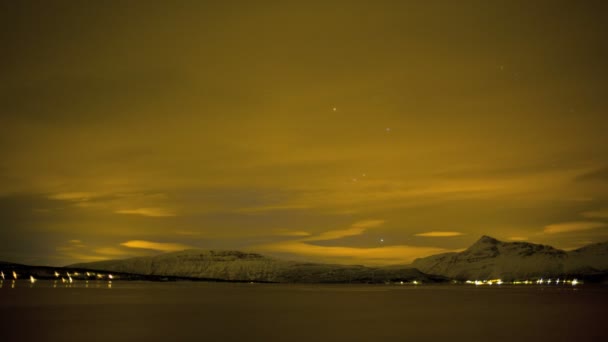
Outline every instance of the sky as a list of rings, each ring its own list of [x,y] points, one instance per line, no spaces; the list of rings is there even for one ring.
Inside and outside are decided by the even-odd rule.
[[[0,260],[41,265],[55,265],[156,254],[190,248],[243,250],[296,260],[367,265],[406,264],[418,257],[464,249],[485,234],[506,241],[527,241],[569,250],[608,239],[608,3],[599,1],[352,1],[1,1],[0,8]]]

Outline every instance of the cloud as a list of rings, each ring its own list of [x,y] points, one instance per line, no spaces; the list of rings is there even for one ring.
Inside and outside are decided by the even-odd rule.
[[[90,199],[96,195],[95,193],[87,192],[65,192],[63,193],[57,193],[49,196],[48,198],[56,200],[73,201],[86,201]]]
[[[415,234],[415,236],[428,237],[449,237],[460,236],[464,234],[460,232],[448,231],[430,231],[432,232],[428,232]]]
[[[385,220],[365,220],[356,222],[346,229],[327,231],[314,236],[305,236],[306,232],[293,232],[292,236],[303,236],[303,238],[256,246],[252,247],[261,252],[292,254],[325,262],[332,262],[354,264],[380,265],[387,264],[407,264],[417,258],[448,251],[442,248],[399,245],[366,248],[362,247],[324,246],[312,244],[310,242],[334,240],[363,234],[367,229],[378,227],[384,224]]]
[[[243,208],[236,210],[237,212],[248,213],[257,213],[275,211],[303,210],[311,209],[308,205],[294,204],[290,205],[289,203],[284,205],[271,205],[267,206],[251,207]]]
[[[309,237],[301,240],[302,241],[323,241],[340,239],[346,237],[360,235],[368,229],[382,225],[385,222],[382,220],[366,220],[354,223],[350,228],[341,230],[334,230],[325,232],[318,235]]]
[[[371,248],[343,247],[335,246],[321,246],[308,244],[302,241],[287,241],[267,245],[257,246],[256,249],[264,252],[288,253],[332,262],[366,264],[370,265],[395,264],[399,263],[404,264],[410,263],[416,258],[447,252],[445,249],[432,247],[422,247],[401,245]]]
[[[108,256],[123,256],[126,254],[125,250],[119,248],[111,247],[100,247],[102,248],[98,248],[94,249],[94,252],[99,255]]]
[[[121,246],[117,247],[113,246],[106,246],[94,247],[86,246],[80,243],[74,243],[75,240],[70,240],[68,245],[60,246],[56,247],[57,254],[54,258],[63,261],[63,265],[77,262],[96,261],[121,258],[125,258],[139,256],[150,255],[152,252],[143,248],[139,249],[135,249],[125,248],[128,246]],[[136,242],[138,241],[130,241],[126,243]]]
[[[284,230],[280,231],[278,231],[277,230],[276,235],[281,236],[302,237],[307,237],[311,235],[310,233],[303,231],[291,231]]]
[[[608,218],[608,209],[601,209],[599,210],[583,212],[582,215],[583,217],[590,218]]]
[[[581,181],[608,181],[608,167],[602,167],[604,168],[599,168],[582,174],[576,177],[576,180]]]
[[[601,222],[589,221],[580,221],[576,222],[568,222],[549,225],[544,228],[544,233],[551,234],[572,232],[589,230],[606,226],[606,223]]]
[[[186,230],[178,230],[180,231],[175,231],[175,234],[185,236],[197,236],[202,235],[201,232]]]
[[[74,244],[81,244],[82,242],[83,241],[76,239],[72,239],[74,240],[70,240],[67,242]]]
[[[528,240],[528,237],[518,236],[511,236],[513,237],[509,237],[508,239],[514,241],[524,241]]]
[[[121,245],[126,247],[133,248],[148,249],[166,252],[179,251],[192,248],[192,247],[187,245],[176,243],[164,243],[156,242],[141,240],[132,240],[121,243]]]
[[[385,221],[383,220],[366,220],[362,221],[359,221],[357,222],[352,225],[353,227],[364,228],[371,228],[379,226],[383,224],[384,224]]]
[[[114,212],[120,214],[134,215],[138,215],[150,217],[169,217],[176,216],[175,213],[163,208],[139,208],[135,209],[130,209],[118,210]]]

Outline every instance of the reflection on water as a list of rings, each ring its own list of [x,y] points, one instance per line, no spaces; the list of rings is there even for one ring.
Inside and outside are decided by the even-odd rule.
[[[524,285],[536,285],[528,287],[543,288],[571,288],[583,286],[582,282],[576,279],[567,279],[545,280],[541,279],[533,281],[529,280],[506,282],[499,279],[487,280],[469,280],[459,283],[455,281],[450,285],[425,285],[417,281],[407,282],[400,281],[393,283],[387,283],[383,285],[373,286],[370,285],[361,287],[353,286],[343,289],[343,291],[385,291],[397,288],[414,288],[419,287],[424,288],[428,286],[457,286],[476,285],[473,287],[479,287],[484,285],[498,289],[503,288],[507,289]],[[90,279],[74,279],[75,274],[66,273],[68,278],[61,277],[51,280],[38,279],[33,276],[29,276],[29,279],[25,278],[19,279],[19,274],[14,274],[14,279],[10,280],[11,283],[10,288],[22,287],[31,288],[114,288],[114,282],[115,277],[109,274],[99,278],[99,274],[90,275]],[[151,284],[155,282],[135,281],[120,281],[118,280],[119,288],[129,284],[144,283]],[[317,287],[304,289],[304,291],[331,291],[332,287],[324,288]],[[0,288],[4,288],[4,280],[0,280]],[[341,286],[337,284],[333,286]]]
[[[83,281],[74,281],[70,282],[62,278],[62,281],[56,280],[42,280],[31,277],[28,279],[14,279],[10,280],[10,288],[55,288],[113,288],[113,281],[96,280],[92,281],[87,280]],[[0,289],[5,287],[5,281],[0,280]],[[128,285],[130,282],[123,282],[124,285]]]
[[[6,341],[85,341],[89,340],[134,341],[198,341],[202,339],[212,341],[392,341],[516,341],[607,341],[605,305],[608,301],[608,287],[590,285],[566,286],[554,286],[556,281],[540,286],[495,285],[489,286],[449,285],[302,285],[171,282],[166,283],[129,281],[89,280],[62,283],[59,279],[36,281],[32,289],[23,274],[22,279],[10,282],[16,289],[11,292],[8,282],[0,292],[0,331]],[[35,329],[10,329],[16,326],[37,326]],[[91,339],[92,330],[100,335]]]

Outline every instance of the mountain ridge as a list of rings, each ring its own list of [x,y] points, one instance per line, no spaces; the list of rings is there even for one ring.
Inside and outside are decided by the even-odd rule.
[[[500,279],[511,281],[528,279],[576,277],[604,282],[608,281],[608,242],[590,244],[571,251],[566,251],[546,245],[524,242],[503,242],[487,235],[483,236],[461,252],[448,252],[414,260],[411,264],[371,267],[360,265],[346,265],[291,261],[266,256],[258,253],[233,250],[212,250],[190,249],[151,256],[73,264],[63,267],[65,273],[71,269],[110,272],[123,275],[123,279],[180,279],[241,282],[245,281],[287,283],[370,283],[393,282],[444,282],[448,280],[479,280]],[[55,268],[0,262],[0,267],[6,271],[13,269],[25,271],[44,277],[51,277]]]
[[[153,256],[75,264],[67,266],[78,268],[158,276],[171,276],[197,278],[219,279],[231,281],[256,281],[286,283],[369,283],[406,281],[429,282],[439,282],[448,280],[440,276],[429,276],[416,269],[407,266],[389,267],[369,267],[358,265],[344,265],[301,262],[277,259],[259,254],[239,251],[189,249],[184,251],[174,252]]]
[[[568,275],[582,275],[599,273],[608,271],[608,242],[598,243],[582,247],[573,251],[564,251],[551,246],[526,242],[504,242],[483,234],[482,237],[462,252],[454,253],[446,253],[417,259],[410,265],[425,273],[444,276],[449,278],[461,280],[482,279],[499,279],[514,280],[527,278],[556,277]]]

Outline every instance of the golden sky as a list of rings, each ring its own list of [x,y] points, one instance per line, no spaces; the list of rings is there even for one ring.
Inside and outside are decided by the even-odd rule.
[[[504,240],[524,240],[568,249],[608,239],[608,11],[603,1],[298,1],[161,1],[5,1],[0,4],[0,242],[0,260],[54,265],[196,248],[249,250],[299,260],[368,264],[408,263],[418,256],[463,249],[484,234]]]

